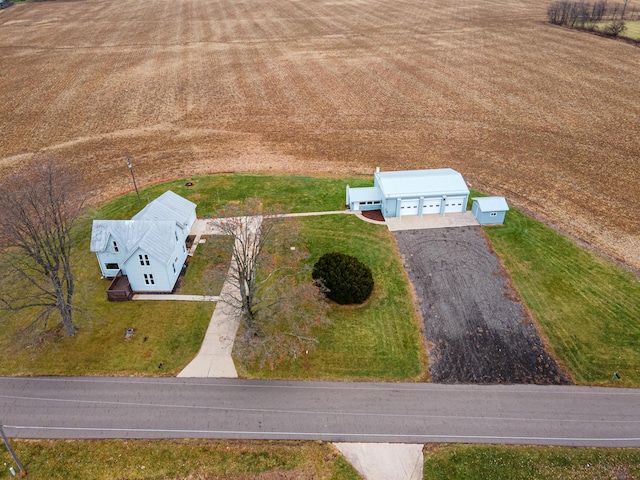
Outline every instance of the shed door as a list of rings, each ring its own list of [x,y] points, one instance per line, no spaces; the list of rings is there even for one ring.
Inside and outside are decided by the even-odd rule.
[[[423,205],[422,214],[439,214],[441,206],[442,198],[435,198],[433,199],[423,199]]]
[[[460,212],[464,211],[463,207],[463,203],[466,197],[450,197],[445,200],[445,206],[444,213]]]
[[[400,216],[413,215],[417,215],[418,213],[419,200],[402,200],[401,205],[401,209]]]

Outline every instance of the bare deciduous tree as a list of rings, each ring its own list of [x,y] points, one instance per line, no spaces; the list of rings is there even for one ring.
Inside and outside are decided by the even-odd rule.
[[[52,159],[46,159],[24,174],[13,174],[5,176],[1,181],[0,212],[0,250],[7,265],[4,275],[25,279],[28,287],[24,289],[4,289],[0,297],[0,303],[5,309],[18,310],[29,308],[40,308],[40,313],[35,319],[33,326],[43,320],[45,329],[52,314],[57,312],[68,336],[73,336],[77,330],[72,319],[75,283],[71,267],[71,253],[74,243],[72,228],[81,211],[83,200],[77,195],[80,177],[58,167]]]
[[[259,199],[249,199],[242,205],[232,204],[219,212],[219,217],[213,222],[222,233],[234,236],[235,241],[230,243],[230,254],[233,260],[226,279],[231,288],[223,290],[221,296],[226,308],[242,319],[242,330],[236,341],[235,352],[248,361],[273,366],[286,359],[295,359],[302,353],[313,349],[317,341],[311,334],[312,327],[328,321],[326,314],[327,306],[320,291],[311,281],[307,250],[300,244],[298,220],[283,216],[278,209],[264,210]]]

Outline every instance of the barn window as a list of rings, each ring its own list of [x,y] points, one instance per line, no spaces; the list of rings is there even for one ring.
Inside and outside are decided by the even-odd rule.
[[[114,241],[116,240],[112,241],[112,244],[114,252],[117,253],[119,252],[119,249],[116,241]]]
[[[109,270],[117,270],[119,269],[119,265],[116,263],[106,263],[105,266],[106,269]]]
[[[139,261],[141,266],[149,266],[150,264],[149,258],[148,255],[144,254],[139,254],[138,257],[139,257]]]
[[[144,274],[144,278],[146,286],[147,285],[154,285],[155,283],[153,276],[153,274]]]

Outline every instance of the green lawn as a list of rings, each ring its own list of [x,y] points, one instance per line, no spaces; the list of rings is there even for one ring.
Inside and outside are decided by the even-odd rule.
[[[491,243],[511,274],[514,284],[528,307],[533,313],[559,359],[568,367],[578,383],[610,385],[613,373],[617,370],[622,378],[614,383],[619,386],[638,386],[640,381],[640,282],[633,275],[599,256],[579,247],[572,241],[513,208],[507,215],[504,226],[485,228]]]
[[[96,257],[89,249],[91,216],[101,216],[92,211],[78,225],[78,245],[73,255],[73,260],[76,282],[74,322],[80,329],[74,338],[59,338],[54,329],[54,320],[44,335],[41,326],[34,332],[24,334],[23,330],[35,317],[37,310],[25,310],[13,313],[2,312],[0,335],[0,375],[176,375],[197,352],[214,308],[213,303],[145,301],[107,302],[106,293],[110,280],[102,279]],[[29,287],[15,279],[10,279],[1,286],[6,289],[24,289]],[[125,339],[126,328],[135,328],[133,338]],[[194,268],[189,268],[187,278],[198,275]]]
[[[107,302],[106,291],[110,281],[100,279],[100,271],[94,254],[88,251],[88,244],[82,243],[83,249],[75,255],[77,287],[74,303],[81,310],[75,314],[74,321],[80,329],[74,338],[57,338],[51,329],[37,342],[32,335],[19,335],[19,330],[33,319],[34,312],[25,310],[14,315],[7,315],[5,328],[0,329],[0,375],[175,375],[197,352],[213,310],[213,303],[144,301]],[[135,328],[133,338],[125,339],[126,328]],[[157,368],[162,361],[163,369]]]
[[[610,449],[518,446],[484,445],[437,445],[426,447],[425,454],[424,480],[482,480],[495,479],[524,480],[555,480],[559,479],[568,480],[630,479],[640,478],[640,449]]]
[[[28,474],[27,478],[37,480],[76,480],[146,479],[150,480],[169,479],[206,479],[239,478],[247,480],[265,478],[259,474],[271,472],[270,478],[303,478],[347,480],[355,480],[361,478],[332,445],[322,442],[301,442],[198,440],[121,440],[82,441],[12,440],[11,444]],[[0,478],[12,478],[7,468],[12,465],[18,471],[4,445],[0,444]]]
[[[134,194],[119,198],[87,214],[79,228],[79,246],[75,256],[77,287],[75,303],[83,311],[74,318],[80,330],[74,339],[57,339],[50,335],[39,344],[17,337],[17,331],[31,319],[32,312],[23,312],[6,320],[9,327],[1,329],[0,375],[175,375],[197,352],[214,306],[210,303],[176,302],[135,302],[113,303],[106,301],[107,280],[100,280],[98,266],[94,254],[88,252],[91,218],[129,218],[141,208]],[[361,307],[333,307],[330,315],[334,324],[317,332],[321,347],[296,365],[285,365],[274,371],[250,372],[254,376],[289,378],[365,379],[399,380],[424,378],[426,361],[420,338],[418,322],[392,235],[382,226],[368,224],[348,215],[304,218],[304,239],[315,260],[328,251],[340,251],[356,255],[372,267],[376,281],[376,288],[371,299]],[[193,187],[184,187],[185,179],[142,190],[141,197],[153,199],[169,188],[198,203],[199,211],[214,210],[228,202],[258,195],[266,205],[285,200],[292,211],[318,211],[343,209],[345,184],[368,185],[364,178],[341,180],[321,178],[303,178],[223,175],[188,179],[194,183]],[[179,293],[216,295],[222,286],[213,274],[216,269],[225,271],[229,259],[220,254],[219,244],[230,240],[224,237],[210,237],[205,244],[199,246],[179,289]],[[134,337],[126,341],[123,334],[128,327],[136,328]]]
[[[526,305],[534,314],[552,349],[580,383],[640,386],[640,284],[634,276],[598,256],[577,247],[572,241],[513,209],[507,215],[505,226],[485,229],[496,252],[500,255]],[[128,218],[141,208],[134,193],[114,200],[87,214],[79,230],[80,245],[75,257],[78,281],[76,304],[82,311],[75,319],[81,330],[74,339],[56,340],[46,335],[38,345],[15,334],[33,318],[31,313],[0,317],[0,374],[13,375],[64,374],[146,375],[175,374],[196,354],[214,305],[210,303],[170,302],[142,302],[110,303],[106,301],[107,280],[100,280],[96,258],[88,249],[91,218]],[[376,285],[372,298],[362,307],[332,306],[330,313],[333,324],[316,332],[320,342],[318,348],[296,364],[284,365],[275,371],[248,371],[250,376],[288,378],[360,379],[424,379],[426,360],[405,274],[401,266],[393,237],[384,227],[365,223],[347,214],[304,218],[303,239],[315,259],[332,250],[355,255],[372,268]],[[355,186],[370,185],[370,179],[362,177],[345,180],[304,177],[270,177],[254,175],[220,175],[179,180],[141,190],[142,197],[152,199],[169,188],[198,203],[200,215],[210,213],[229,201],[239,201],[250,196],[260,196],[267,205],[282,201],[294,211],[320,211],[343,209],[345,183]],[[216,242],[229,240],[212,238],[196,253],[179,293],[216,294],[220,286],[209,282],[210,258],[222,266],[227,260],[216,254]],[[127,327],[137,329],[133,339],[123,339]],[[612,383],[611,376],[617,370],[622,379]],[[194,183],[193,188],[183,186],[188,179]],[[8,288],[22,288],[15,282]]]
[[[296,363],[283,364],[275,370],[250,370],[244,372],[250,376],[265,378],[388,380],[424,379],[427,371],[424,349],[421,342],[419,321],[414,310],[406,275],[402,267],[393,236],[385,226],[366,223],[351,215],[328,215],[304,218],[303,240],[312,254],[311,263],[315,262],[322,254],[335,251],[356,256],[372,269],[375,285],[372,295],[362,306],[342,306],[332,303],[329,314],[332,324],[316,331],[319,342],[316,350]]]
[[[198,245],[194,254],[190,259],[187,272],[180,284],[176,294],[205,295],[219,295],[224,281],[224,276],[228,270],[230,262],[230,257],[225,253],[229,251],[230,244],[233,240],[231,236],[209,236],[201,238],[206,242]]]
[[[197,204],[197,217],[210,217],[229,201],[241,201],[248,198],[260,198],[266,206],[278,204],[285,206],[287,210],[293,213],[341,210],[345,208],[345,190],[348,183],[351,187],[373,186],[373,178],[364,176],[343,179],[312,177],[278,177],[258,175],[230,174],[221,174],[209,176],[185,178],[149,187],[140,191],[143,205],[159,196],[167,190],[171,190]],[[110,219],[114,218],[129,218],[139,211],[141,207],[134,192],[113,200],[99,210],[100,218]],[[185,182],[192,182],[194,186],[186,187]]]
[[[573,242],[512,208],[503,226],[484,229],[509,272],[526,305],[535,315],[551,347],[579,383],[640,386],[640,284],[634,276],[598,256],[577,247]],[[96,258],[88,249],[91,218],[129,218],[140,209],[134,193],[115,200],[87,214],[79,230],[80,246],[75,255],[78,283],[76,302],[83,312],[75,318],[80,330],[75,338],[58,340],[46,335],[38,345],[16,335],[18,329],[30,321],[32,313],[0,317],[0,375],[174,375],[197,353],[214,304],[185,302],[106,302],[107,281],[100,279]],[[249,371],[250,376],[275,378],[381,380],[423,380],[427,366],[417,318],[393,237],[384,226],[371,225],[346,214],[304,218],[303,239],[315,259],[333,250],[354,255],[372,268],[376,285],[371,299],[360,307],[331,306],[332,325],[317,331],[319,347],[298,363],[284,365],[274,371]],[[312,442],[151,441],[15,441],[11,443],[29,471],[29,478],[149,478],[217,478],[227,477],[258,478],[259,472],[284,471],[299,477],[359,479],[348,463],[327,444]],[[455,445],[427,447],[424,479],[525,478],[555,479],[640,478],[640,451],[636,449],[591,449]],[[197,203],[199,216],[206,216],[227,202],[257,196],[267,204],[284,203],[295,212],[343,209],[345,183],[361,187],[372,183],[364,177],[347,180],[234,175],[184,179],[142,190],[142,197],[152,199],[169,188]],[[196,254],[181,287],[181,293],[216,294],[220,285],[209,284],[210,257],[220,266],[229,261],[216,253],[216,243],[229,239],[212,237]],[[11,464],[6,448],[0,445],[0,461]],[[123,339],[127,327],[137,329],[133,339]],[[610,378],[617,369],[622,379],[614,383]],[[194,187],[183,187],[187,179],[195,183]]]

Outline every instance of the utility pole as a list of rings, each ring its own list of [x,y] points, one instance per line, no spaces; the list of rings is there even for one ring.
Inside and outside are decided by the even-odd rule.
[[[3,429],[1,423],[0,425],[0,434],[7,448],[7,449],[13,458],[21,473],[21,477],[25,477],[27,476],[27,472],[22,465],[17,456],[11,447],[6,437]]]
[[[132,164],[129,157],[126,157],[127,165],[130,171],[132,178],[132,179],[139,203],[141,203],[141,201],[140,197],[135,178]]]

